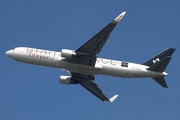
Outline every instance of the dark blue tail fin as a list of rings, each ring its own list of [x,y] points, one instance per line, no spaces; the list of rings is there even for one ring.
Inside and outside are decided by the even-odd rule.
[[[166,68],[168,64],[171,59],[171,58],[172,57],[168,56],[166,57],[161,60],[156,62],[147,69],[148,70],[158,72],[164,72],[164,71]]]
[[[160,53],[155,56],[149,60],[143,63],[143,64],[141,65],[152,66],[155,62],[160,61],[164,58],[167,58],[165,57],[170,56],[174,53],[175,49],[173,48],[167,48],[167,49]]]

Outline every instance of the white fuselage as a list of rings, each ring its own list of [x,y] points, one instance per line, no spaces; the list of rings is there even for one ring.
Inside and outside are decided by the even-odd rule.
[[[71,72],[79,73],[84,74],[97,75],[101,74],[105,75],[112,76],[127,78],[132,78],[149,77],[153,78],[165,76],[168,74],[164,72],[162,73],[150,71],[147,70],[148,66],[144,66],[144,65],[127,62],[113,60],[100,58],[97,58],[96,62],[94,67],[89,66],[80,64],[76,64],[67,62],[64,57],[61,57],[61,52],[59,52],[47,50],[33,48],[23,47],[17,47],[17,48],[10,50],[6,52],[6,55],[15,60],[21,62],[26,63],[39,65],[52,67],[64,69]]]

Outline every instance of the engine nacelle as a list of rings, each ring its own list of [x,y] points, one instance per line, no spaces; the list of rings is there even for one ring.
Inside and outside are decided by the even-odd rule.
[[[73,80],[71,80],[71,76],[60,76],[60,83],[63,84],[69,85],[70,84],[77,84],[79,83]]]
[[[76,55],[76,54],[73,50],[63,49],[62,48],[61,56],[67,58],[73,58],[71,57]]]

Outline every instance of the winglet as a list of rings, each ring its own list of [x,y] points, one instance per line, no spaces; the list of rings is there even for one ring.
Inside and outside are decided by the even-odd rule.
[[[111,102],[113,102],[118,96],[119,95],[115,95],[108,100]]]
[[[118,16],[114,19],[115,21],[119,22],[123,17],[126,13],[125,11],[123,12]]]

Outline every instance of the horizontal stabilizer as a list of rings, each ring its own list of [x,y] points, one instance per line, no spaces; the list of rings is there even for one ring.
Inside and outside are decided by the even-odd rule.
[[[159,78],[151,78],[154,80],[163,87],[165,88],[169,88],[168,87],[164,78],[165,77],[161,77]]]
[[[147,70],[159,72],[163,72],[166,68],[168,64],[171,59],[171,58],[172,57],[168,56],[159,61],[155,62],[155,64],[149,67]]]
[[[113,97],[108,100],[111,102],[113,102],[118,96],[119,95],[114,95]]]

